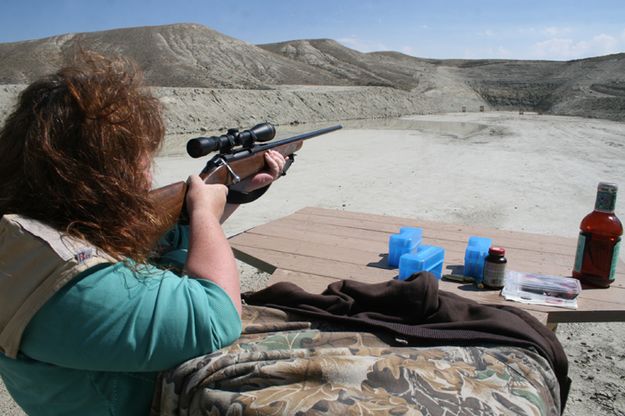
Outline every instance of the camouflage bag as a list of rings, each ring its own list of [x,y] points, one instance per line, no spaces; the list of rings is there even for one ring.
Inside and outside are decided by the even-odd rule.
[[[538,415],[559,415],[560,411],[558,382],[548,362],[534,351],[515,347],[485,346],[463,347],[436,347],[392,346],[373,334],[349,331],[322,322],[298,321],[295,316],[272,308],[244,306],[243,334],[237,342],[216,352],[190,360],[160,376],[153,404],[152,415],[322,415],[350,414],[379,415],[489,415],[507,414]]]

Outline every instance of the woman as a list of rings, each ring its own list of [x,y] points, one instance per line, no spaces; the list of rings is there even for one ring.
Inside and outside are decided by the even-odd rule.
[[[241,329],[239,281],[235,260],[219,223],[237,207],[226,204],[227,187],[206,184],[197,176],[191,176],[186,200],[190,223],[188,228],[178,226],[158,245],[159,207],[150,204],[151,163],[162,142],[165,130],[160,103],[142,86],[140,74],[132,64],[120,59],[110,60],[94,54],[85,54],[79,63],[32,84],[21,93],[16,107],[0,132],[0,342],[0,374],[13,398],[29,414],[53,415],[148,414],[156,374],[193,357],[224,347],[238,338]],[[267,170],[240,184],[240,190],[250,191],[265,186],[278,177],[284,166],[284,157],[273,151],[266,153]],[[157,245],[166,259],[169,251],[187,251],[183,277],[149,263]]]

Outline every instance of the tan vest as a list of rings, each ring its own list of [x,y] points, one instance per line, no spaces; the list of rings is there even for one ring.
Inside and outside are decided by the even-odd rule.
[[[113,263],[117,261],[102,251],[82,240],[70,237],[40,222],[17,215],[7,214],[0,219],[0,351],[10,358],[16,358],[21,342],[23,331],[36,313],[57,291],[78,274],[98,264],[105,263]]]

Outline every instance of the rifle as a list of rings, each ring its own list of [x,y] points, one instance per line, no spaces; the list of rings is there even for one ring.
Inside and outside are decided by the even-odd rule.
[[[283,173],[290,167],[294,160],[295,152],[301,148],[304,140],[341,129],[341,124],[301,134],[281,140],[265,143],[275,137],[275,127],[269,123],[261,123],[248,130],[239,131],[235,129],[229,129],[224,136],[200,137],[189,140],[187,144],[187,151],[190,156],[196,158],[206,155],[214,151],[219,152],[209,160],[199,176],[208,184],[222,184],[229,186],[234,184],[261,171],[265,167],[264,151],[271,149],[280,152],[287,160]],[[186,219],[185,200],[187,189],[187,182],[181,181],[150,191],[151,201],[158,206],[164,220],[162,231],[163,233],[173,226],[180,218]],[[232,191],[228,193],[228,203],[246,203],[251,202],[259,197],[267,190],[268,186],[247,194]]]

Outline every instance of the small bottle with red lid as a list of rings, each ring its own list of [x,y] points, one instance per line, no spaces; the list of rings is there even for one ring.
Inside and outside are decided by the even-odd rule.
[[[483,283],[487,288],[500,289],[504,287],[505,279],[505,269],[507,261],[505,257],[505,249],[501,247],[490,247],[488,256],[485,259],[483,275]]]

